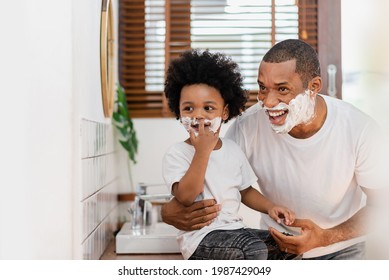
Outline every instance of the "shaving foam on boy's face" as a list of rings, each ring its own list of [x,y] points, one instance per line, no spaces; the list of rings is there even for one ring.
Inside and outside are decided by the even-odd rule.
[[[309,89],[304,92],[299,94],[287,104],[282,102],[273,108],[269,108],[263,105],[262,101],[258,100],[259,105],[264,109],[265,109],[270,118],[273,117],[277,117],[287,112],[287,115],[284,123],[280,125],[271,123],[272,129],[277,133],[287,133],[291,130],[296,126],[300,124],[305,124],[310,122],[314,118],[315,112],[315,96]]]
[[[217,132],[221,125],[222,120],[221,117],[217,117],[211,120],[207,119],[204,119],[204,125],[209,127],[209,130],[215,133]],[[198,119],[194,118],[187,117],[183,117],[179,119],[187,131],[191,130],[189,129],[195,127],[200,123]],[[194,130],[196,137],[198,134],[198,130]]]

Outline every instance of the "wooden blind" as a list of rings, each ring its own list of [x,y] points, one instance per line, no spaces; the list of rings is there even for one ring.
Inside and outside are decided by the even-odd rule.
[[[299,18],[298,24],[299,28],[299,38],[303,40],[309,44],[313,47],[318,51],[318,0],[298,0],[297,3],[298,3],[299,11],[298,10]]]
[[[247,106],[251,106],[256,101],[257,89],[257,72],[259,63],[263,56],[270,47],[279,41],[290,38],[301,38],[317,48],[317,0],[165,0],[119,0],[119,79],[126,92],[129,109],[132,117],[163,117],[172,116],[169,112],[165,101],[163,97],[164,75],[170,60],[176,57],[185,50],[192,48],[208,49],[225,53],[238,63],[245,78],[245,86],[250,92],[250,99]]]

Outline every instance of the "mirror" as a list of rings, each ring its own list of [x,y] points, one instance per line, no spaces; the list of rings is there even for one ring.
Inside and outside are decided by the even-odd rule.
[[[101,82],[102,98],[104,114],[105,117],[110,118],[112,117],[113,110],[114,104],[114,32],[113,25],[112,0],[102,0],[101,20],[100,33],[100,52]]]

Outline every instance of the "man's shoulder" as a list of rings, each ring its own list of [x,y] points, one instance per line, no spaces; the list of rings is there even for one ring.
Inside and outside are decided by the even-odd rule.
[[[258,104],[254,104],[239,116],[233,120],[233,122],[226,133],[225,137],[231,139],[237,143],[242,147],[242,143],[245,142],[243,138],[245,139],[253,137],[256,135],[258,130],[262,125],[261,123],[264,121],[264,117],[265,115],[263,110]]]
[[[253,105],[246,110],[239,116],[237,117],[235,121],[236,123],[241,125],[254,121],[258,121],[260,112],[262,108],[260,107],[258,103]]]
[[[352,104],[346,101],[336,98],[325,95],[322,95],[322,96],[326,102],[327,106],[331,106],[331,110],[335,110],[336,114],[343,118],[350,121],[354,123],[357,122],[374,122],[373,118]]]
[[[237,143],[233,140],[225,137],[222,138],[223,145],[225,145],[227,149],[239,149],[240,151],[240,148]]]
[[[233,156],[235,160],[239,160],[241,157],[245,157],[245,156],[241,148],[234,140],[227,138],[223,137],[222,139],[223,143],[223,146],[225,150],[225,152],[228,152],[228,154]]]

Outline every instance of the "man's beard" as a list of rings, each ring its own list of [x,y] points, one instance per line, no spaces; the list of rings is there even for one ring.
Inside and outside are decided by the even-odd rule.
[[[287,104],[285,103],[279,103],[276,107],[270,108],[264,106],[262,101],[258,101],[259,105],[268,112],[273,111],[287,110],[287,116],[283,125],[270,124],[273,130],[277,133],[283,134],[288,133],[296,126],[300,124],[305,124],[311,122],[315,115],[315,103],[316,99],[311,90],[305,90],[305,92],[299,94]]]

